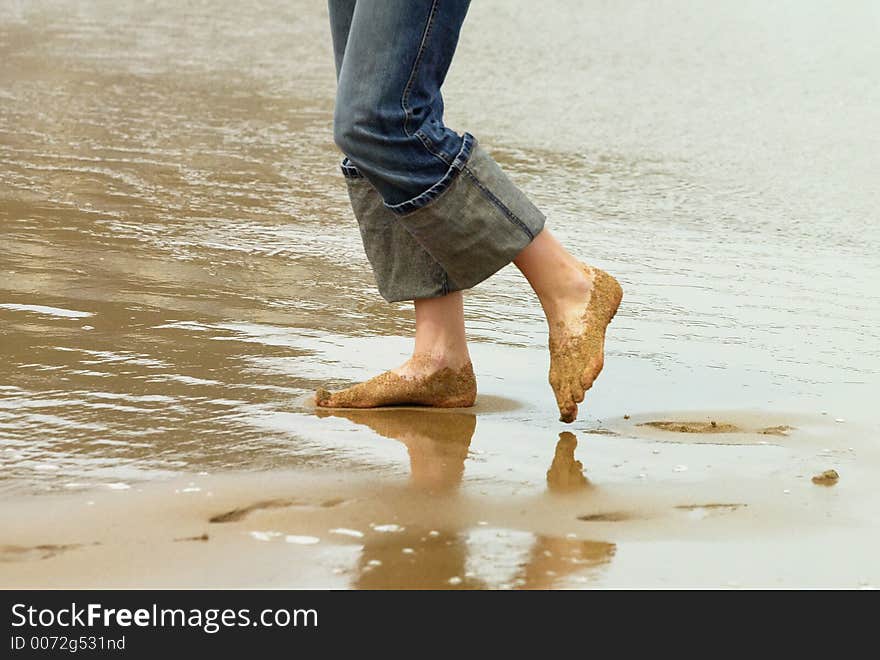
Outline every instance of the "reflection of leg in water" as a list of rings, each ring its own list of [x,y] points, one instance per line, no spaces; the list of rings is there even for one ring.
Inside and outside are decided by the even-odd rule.
[[[466,538],[456,531],[436,531],[424,528],[408,527],[404,530],[382,532],[374,530],[367,532],[358,566],[358,574],[352,586],[364,589],[416,589],[485,588],[484,584],[465,575],[468,548]],[[428,491],[452,490],[459,485],[463,477],[464,463],[476,425],[476,416],[470,413],[436,412],[425,410],[319,410],[315,413],[320,417],[341,417],[369,428],[378,435],[399,441],[406,445],[410,459],[412,485]]]
[[[465,575],[468,548],[465,537],[457,533],[432,533],[428,530],[407,530],[395,533],[371,533],[366,537],[358,568],[358,575],[352,586],[361,589],[464,589],[485,588],[485,584]]]
[[[616,544],[602,541],[584,541],[544,536],[538,536],[526,564],[521,571],[518,584],[527,589],[547,589],[556,586],[561,579],[570,574],[583,571],[592,571],[609,563],[616,552]]]
[[[566,431],[559,434],[559,438],[552,463],[547,473],[547,481],[548,489],[555,492],[571,492],[587,488],[590,484],[583,472],[583,464],[575,459],[574,452],[577,445],[577,440],[574,434]]]
[[[368,427],[381,436],[400,441],[406,445],[410,456],[411,478],[413,485],[429,490],[441,490],[455,488],[462,480],[465,461],[476,424],[476,416],[470,413],[438,412],[414,410],[325,410],[317,409],[316,414],[321,417],[331,416],[344,418]]]

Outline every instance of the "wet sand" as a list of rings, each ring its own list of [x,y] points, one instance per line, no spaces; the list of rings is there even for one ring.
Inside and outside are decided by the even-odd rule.
[[[880,55],[874,4],[855,1],[842,13],[826,3],[706,5],[661,2],[625,7],[568,2],[556,12],[514,12],[498,0],[474,2],[445,91],[448,124],[475,134],[548,217],[548,225],[574,254],[619,278],[626,294],[607,336],[605,369],[571,425],[562,424],[548,380],[548,334],[539,305],[516,270],[508,267],[464,296],[478,396],[467,410],[318,411],[310,401],[318,387],[336,391],[395,367],[408,358],[414,316],[408,304],[385,304],[375,290],[331,141],[334,76],[325,4],[269,0],[260,12],[226,0],[199,8],[163,0],[156,3],[32,1],[0,3],[0,568],[0,586],[534,587],[878,586],[878,510],[880,351],[880,189],[880,91],[875,74]],[[482,38],[488,32],[516,39],[509,44]]]
[[[6,587],[245,587],[418,588],[755,587],[872,587],[880,585],[880,570],[873,559],[880,548],[876,519],[880,498],[873,484],[878,451],[873,442],[847,446],[854,432],[825,417],[784,416],[797,428],[771,440],[759,432],[739,432],[731,443],[717,444],[717,435],[670,431],[638,435],[631,420],[607,420],[605,434],[562,432],[556,442],[530,434],[516,439],[544,452],[532,471],[548,466],[543,480],[484,480],[467,474],[475,463],[495,474],[504,456],[487,458],[472,445],[477,414],[403,409],[327,414],[323,421],[346,430],[375,433],[374,442],[394,440],[401,468],[384,475],[319,470],[197,476],[127,488],[113,483],[99,490],[7,500],[0,515],[4,537],[0,552],[0,581]],[[706,416],[744,427],[767,420],[761,414],[714,411]],[[810,476],[833,464],[841,476],[834,489],[816,485]]]

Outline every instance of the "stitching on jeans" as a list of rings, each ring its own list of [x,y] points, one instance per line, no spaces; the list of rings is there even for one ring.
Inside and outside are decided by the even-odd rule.
[[[465,132],[461,149],[452,164],[443,178],[421,194],[409,200],[393,205],[385,204],[386,208],[390,209],[399,217],[405,217],[426,207],[437,200],[446,189],[452,186],[469,159],[476,144],[476,139],[470,134]],[[410,210],[399,211],[399,209],[409,209],[409,207],[416,207]],[[461,156],[467,154],[466,158]]]
[[[415,80],[415,76],[420,64],[425,49],[426,43],[435,19],[438,0],[433,0],[427,22],[413,67],[401,98],[401,106],[404,111],[404,133],[408,136],[408,127],[410,115],[410,111],[407,105],[408,97]]]
[[[431,154],[439,159],[448,166],[451,165],[451,160],[444,154],[438,150],[434,149],[430,141],[423,131],[419,130],[414,133],[419,139],[423,145]]]
[[[466,166],[463,170],[473,181],[477,187],[481,190],[486,197],[514,223],[518,225],[532,240],[534,235],[530,228],[505,205],[487,188],[483,185],[472,171]]]

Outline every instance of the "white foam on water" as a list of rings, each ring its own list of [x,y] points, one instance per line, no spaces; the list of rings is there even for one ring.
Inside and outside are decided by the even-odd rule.
[[[336,528],[328,531],[332,534],[334,534],[356,538],[363,538],[364,534],[357,530],[345,528]]]
[[[321,541],[318,537],[303,535],[285,535],[285,542],[293,544],[304,545],[310,545],[319,543]]]
[[[94,316],[94,313],[74,310],[70,310],[48,306],[24,304],[4,303],[0,303],[0,308],[7,309],[14,311],[19,311],[36,313],[66,318],[82,318]]]

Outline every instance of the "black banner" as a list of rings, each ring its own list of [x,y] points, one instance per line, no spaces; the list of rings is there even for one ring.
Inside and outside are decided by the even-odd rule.
[[[83,591],[1,591],[0,598],[7,638],[0,645],[0,658],[59,656],[156,657],[160,653],[180,658],[186,653],[220,653],[222,658],[281,651],[287,658],[309,649],[333,657],[352,646],[391,657],[425,650],[456,649],[471,656],[480,644],[490,643],[496,655],[503,649],[517,648],[526,641],[550,644],[556,654],[609,646],[626,652],[642,644],[654,649],[693,645],[697,639],[726,639],[725,644],[759,638],[765,642],[790,634],[790,641],[814,624],[830,635],[843,613],[811,609],[810,598],[798,593],[643,592],[619,591],[517,592],[351,591]],[[839,596],[826,592],[814,594],[821,601]]]

